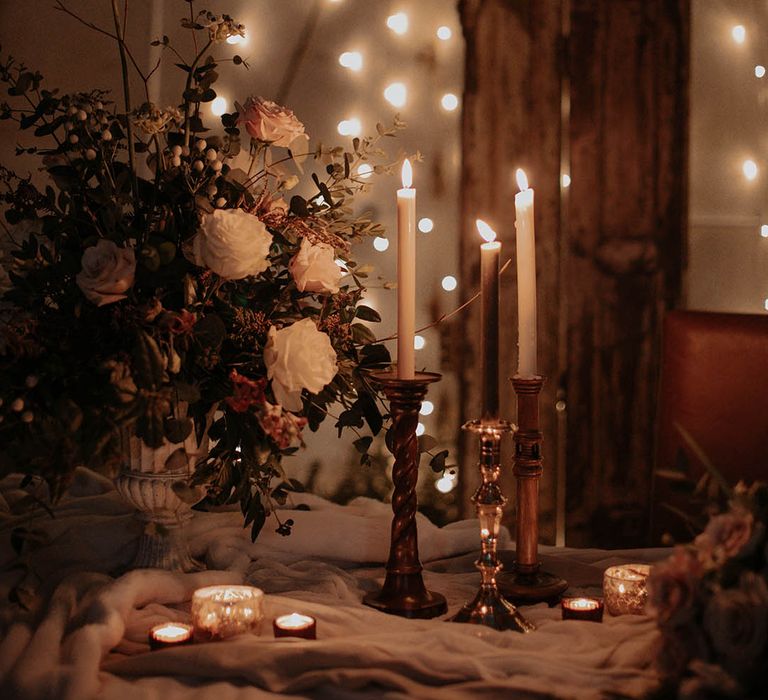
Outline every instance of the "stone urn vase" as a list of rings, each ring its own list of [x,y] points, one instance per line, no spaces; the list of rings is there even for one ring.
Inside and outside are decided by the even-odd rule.
[[[116,488],[125,501],[138,510],[136,516],[144,522],[144,530],[131,568],[156,568],[174,571],[189,572],[205,569],[204,565],[192,558],[186,538],[185,526],[193,516],[191,505],[177,496],[178,488],[187,484],[196,464],[205,454],[206,446],[198,445],[193,431],[187,439],[179,443],[166,442],[159,448],[148,447],[141,439],[132,434],[124,434],[123,439],[123,465],[115,480]]]

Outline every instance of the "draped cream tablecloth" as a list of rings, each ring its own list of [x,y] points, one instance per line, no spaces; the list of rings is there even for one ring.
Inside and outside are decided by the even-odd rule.
[[[388,544],[391,513],[388,505],[363,498],[343,507],[303,493],[300,500],[311,508],[289,513],[296,523],[291,537],[278,536],[268,522],[256,544],[251,543],[238,512],[200,513],[188,527],[193,554],[206,562],[210,570],[189,575],[141,569],[113,577],[131,561],[142,526],[105,480],[83,469],[53,518],[41,517],[24,525],[39,544],[17,558],[6,531],[0,544],[2,604],[0,608],[0,698],[11,700],[91,699],[236,700],[289,697],[334,699],[381,698],[467,699],[640,697],[656,684],[651,657],[658,638],[652,619],[638,616],[606,617],[604,624],[560,620],[560,611],[541,605],[522,608],[539,629],[529,636],[440,620],[416,621],[385,615],[360,604],[363,594],[381,585]],[[266,616],[261,635],[150,652],[146,640],[148,628],[165,620],[188,620],[191,593],[200,586],[229,582],[254,584],[265,591]],[[419,539],[427,586],[446,595],[451,615],[476,592],[480,576],[472,565],[478,544],[477,522],[464,521],[439,529],[419,515]],[[665,549],[623,552],[541,548],[546,567],[568,577],[573,591],[598,593],[603,569],[619,561],[653,561],[666,554]],[[297,610],[318,619],[318,641],[272,638],[270,621],[274,616]],[[16,480],[7,478],[0,486],[0,510],[19,496]],[[28,610],[6,599],[14,586]],[[501,546],[510,545],[505,531]]]

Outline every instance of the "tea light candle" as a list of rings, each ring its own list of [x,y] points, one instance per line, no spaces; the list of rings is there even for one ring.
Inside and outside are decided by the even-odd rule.
[[[647,599],[647,580],[650,570],[650,566],[646,564],[629,564],[607,568],[605,572],[603,582],[603,591],[606,606],[611,615],[634,614],[643,614]]]
[[[193,626],[188,624],[177,622],[166,622],[153,626],[150,630],[148,635],[150,648],[153,650],[184,645],[192,642],[193,634]]]
[[[316,621],[313,617],[294,612],[289,614],[278,617],[273,621],[274,638],[291,637],[295,637],[316,640]]]
[[[264,594],[259,588],[239,585],[220,585],[201,588],[194,592],[191,607],[195,638],[203,641],[223,639],[248,632],[258,634],[263,617],[262,607]]]
[[[562,615],[562,619],[583,620],[587,621],[602,622],[604,607],[603,602],[595,598],[580,597],[578,598],[565,598],[561,601]]]

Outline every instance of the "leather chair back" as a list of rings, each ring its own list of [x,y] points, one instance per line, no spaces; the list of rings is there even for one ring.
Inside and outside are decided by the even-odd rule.
[[[677,428],[677,423],[690,434],[711,462],[732,486],[738,481],[768,480],[768,315],[733,314],[689,311],[669,311],[664,322],[662,369],[658,422],[656,469],[667,471],[687,464],[690,479],[698,480],[705,470],[693,454]],[[651,538],[655,545],[666,531],[677,541],[689,541],[691,533],[682,520],[661,505],[665,503],[690,512],[690,496],[680,492],[673,479],[655,474],[652,501]]]

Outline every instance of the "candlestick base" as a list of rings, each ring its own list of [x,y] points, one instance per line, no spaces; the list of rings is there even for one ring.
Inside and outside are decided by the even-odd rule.
[[[498,630],[510,630],[523,633],[527,633],[535,630],[535,626],[524,618],[516,607],[499,595],[498,590],[481,588],[474,600],[466,604],[462,608],[450,621],[454,622],[476,624],[483,625]]]
[[[503,572],[498,577],[498,585],[500,590],[506,598],[517,604],[532,604],[540,602],[546,602],[551,605],[556,604],[569,585],[567,581],[551,573],[540,571],[533,573],[526,573],[516,570],[509,572]]]
[[[393,516],[389,559],[386,565],[386,578],[381,591],[367,594],[363,599],[363,603],[383,612],[409,618],[428,619],[447,613],[447,603],[443,595],[426,590],[422,577],[418,549],[416,515],[417,507],[416,486],[418,475],[419,453],[416,433],[419,411],[429,384],[442,378],[436,373],[416,372],[414,379],[400,379],[395,372],[371,373],[372,380],[381,386],[390,403],[392,417],[391,438],[391,451],[395,458],[392,476],[394,487],[392,502]]]

